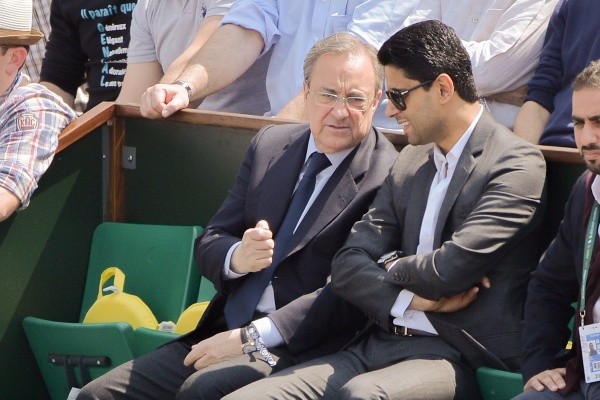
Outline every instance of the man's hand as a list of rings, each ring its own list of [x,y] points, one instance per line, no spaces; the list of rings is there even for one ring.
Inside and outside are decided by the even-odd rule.
[[[527,93],[527,85],[523,85],[510,91],[494,94],[486,97],[495,101],[512,105],[520,107],[524,104]]]
[[[274,247],[273,233],[269,228],[268,224],[264,219],[257,223],[255,228],[250,228],[244,232],[241,243],[234,251],[231,258],[231,268],[235,273],[242,274],[253,272],[257,272],[271,265]]]
[[[555,392],[565,387],[565,383],[564,378],[566,374],[566,368],[555,368],[557,369],[547,370],[542,372],[532,377],[528,380],[524,386],[524,391],[525,391],[531,388],[537,391],[541,392],[546,388],[551,391]]]
[[[185,88],[179,85],[169,84],[157,84],[148,88],[142,95],[140,102],[140,109],[141,113],[144,117],[154,119],[163,117],[164,119],[177,111],[187,107],[189,104],[188,94]]]
[[[192,349],[184,360],[184,365],[187,366],[193,365],[196,370],[200,370],[210,365],[218,362],[230,357],[243,354],[241,340],[241,330],[240,328],[219,333],[192,346]]]
[[[408,308],[412,310],[447,313],[452,313],[463,309],[475,300],[480,289],[478,286],[474,286],[466,291],[455,295],[449,298],[441,298],[437,301],[434,301],[423,298],[415,294]],[[489,289],[491,285],[490,281],[487,277],[483,277],[480,282],[484,288]]]

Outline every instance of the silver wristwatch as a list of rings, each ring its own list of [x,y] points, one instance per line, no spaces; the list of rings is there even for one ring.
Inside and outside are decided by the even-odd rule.
[[[181,80],[177,80],[173,82],[174,85],[178,85],[184,87],[182,88],[186,89],[188,95],[188,99],[192,100],[191,99],[192,95],[192,89],[189,83],[185,81]]]

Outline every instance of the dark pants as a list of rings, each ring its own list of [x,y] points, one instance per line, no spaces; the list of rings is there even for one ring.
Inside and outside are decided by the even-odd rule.
[[[463,363],[459,352],[437,337],[399,337],[389,333],[377,330],[364,340],[339,353],[313,360],[274,374],[267,378],[244,387],[223,398],[223,400],[284,399],[388,399],[432,400],[453,399],[475,400],[481,398],[474,371]]]
[[[225,395],[245,385],[270,375],[274,370],[256,353],[238,356],[210,366],[197,372],[193,367],[185,367],[182,362],[191,349],[186,343],[172,342],[152,352],[137,358],[118,367],[91,382],[82,389],[77,399],[137,399],[141,400],[154,399],[160,400],[177,399],[219,399]],[[278,363],[275,369],[279,370],[289,366],[292,361],[281,349],[273,349],[272,356]]]

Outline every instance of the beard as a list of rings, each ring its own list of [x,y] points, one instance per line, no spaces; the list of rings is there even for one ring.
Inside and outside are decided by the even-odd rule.
[[[582,146],[579,151],[581,156],[583,159],[588,169],[592,172],[598,175],[600,175],[600,166],[598,163],[600,162],[600,158],[599,158],[595,160],[587,160],[585,157],[585,151],[600,151],[600,146],[599,146],[595,144],[593,144],[586,146]]]

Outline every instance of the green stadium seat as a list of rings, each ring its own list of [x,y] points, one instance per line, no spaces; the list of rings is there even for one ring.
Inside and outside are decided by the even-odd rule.
[[[485,367],[481,367],[476,371],[480,391],[484,400],[509,400],[523,391],[523,383],[521,374],[517,373],[493,369]]]
[[[134,353],[136,357],[151,351],[164,344],[175,339],[181,335],[175,333],[158,331],[145,328],[139,328],[134,333],[135,338],[134,343]],[[210,301],[216,293],[216,290],[212,282],[205,278],[201,278],[197,299],[196,298],[197,303]]]
[[[159,321],[171,320],[178,317],[189,305],[197,299],[200,276],[194,261],[193,244],[203,228],[192,226],[170,226],[133,224],[106,222],[99,225],[94,232],[79,321],[57,322],[29,316],[24,319],[23,324],[27,337],[52,399],[66,399],[72,386],[80,386],[135,356],[135,331],[126,323],[112,323],[86,324],[82,323],[86,313],[97,297],[101,271],[110,266],[118,266],[126,275],[124,291],[139,297],[147,304]]]

